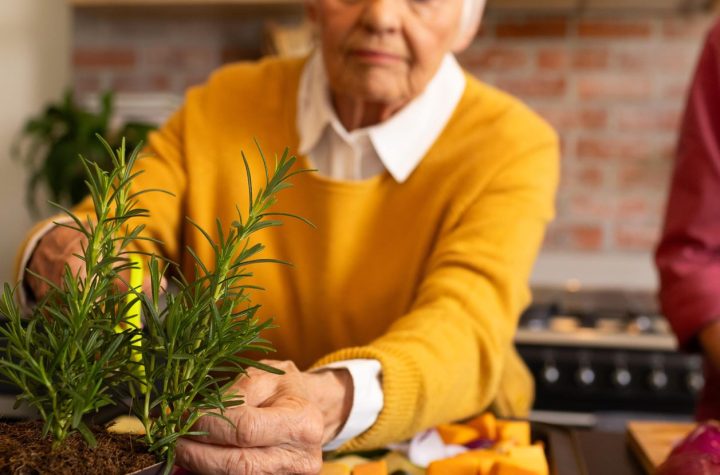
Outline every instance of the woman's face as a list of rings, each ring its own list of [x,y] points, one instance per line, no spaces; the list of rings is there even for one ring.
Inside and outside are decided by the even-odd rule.
[[[452,47],[457,35],[463,0],[310,0],[309,15],[318,25],[322,51],[331,89],[334,94],[349,95],[359,100],[388,104],[405,103],[420,94],[438,69],[443,57]]]

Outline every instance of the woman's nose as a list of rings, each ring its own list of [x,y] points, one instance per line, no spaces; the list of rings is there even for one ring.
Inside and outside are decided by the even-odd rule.
[[[376,34],[391,34],[400,30],[402,16],[404,8],[404,0],[365,0],[365,6],[361,20],[363,26],[368,32]]]

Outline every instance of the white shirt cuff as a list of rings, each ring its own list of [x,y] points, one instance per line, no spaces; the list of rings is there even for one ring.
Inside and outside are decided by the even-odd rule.
[[[382,367],[379,361],[374,359],[355,359],[335,362],[315,369],[315,371],[326,369],[341,368],[347,369],[351,376],[353,384],[353,403],[347,420],[337,436],[323,447],[323,451],[330,451],[338,448],[347,441],[369,429],[376,421],[384,405],[384,397],[381,382]]]

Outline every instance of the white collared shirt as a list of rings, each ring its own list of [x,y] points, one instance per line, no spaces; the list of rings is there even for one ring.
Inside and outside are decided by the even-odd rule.
[[[390,118],[382,123],[348,132],[339,120],[331,103],[328,81],[321,54],[316,51],[306,64],[299,85],[296,124],[300,139],[299,152],[306,155],[320,174],[336,180],[364,180],[387,170],[399,184],[407,180],[443,130],[460,100],[465,88],[465,75],[452,54],[446,54],[438,71],[423,92]],[[353,404],[347,421],[335,439],[325,445],[324,450],[334,450],[350,439],[362,433],[373,425],[383,407],[384,397],[380,380],[382,369],[379,361],[362,359],[337,362],[323,368],[345,368],[351,373],[354,389]]]
[[[296,124],[300,139],[299,152],[307,155],[320,174],[339,180],[362,180],[387,170],[397,182],[402,183],[409,177],[445,127],[465,89],[465,75],[452,54],[445,56],[438,71],[423,92],[390,118],[382,123],[348,132],[340,122],[331,104],[328,82],[321,54],[317,52],[307,61],[299,85]]]

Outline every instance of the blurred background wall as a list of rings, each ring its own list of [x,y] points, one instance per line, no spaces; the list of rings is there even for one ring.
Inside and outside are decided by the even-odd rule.
[[[0,208],[0,282],[9,282],[14,280],[12,273],[16,250],[32,222],[24,204],[26,176],[21,165],[11,160],[9,151],[13,141],[25,120],[42,109],[48,100],[56,100],[70,83],[71,67],[70,57],[72,30],[71,8],[62,0],[1,0],[0,5],[0,197],[2,204]]]
[[[708,8],[653,8],[689,2],[634,0],[630,2],[594,1],[611,7],[588,12],[572,7],[573,1],[524,2],[491,1],[481,33],[459,60],[472,74],[525,100],[559,130],[563,149],[562,182],[558,197],[558,217],[551,226],[532,280],[540,284],[562,284],[574,278],[591,285],[653,288],[657,282],[650,256],[659,232],[679,122],[687,87],[703,39],[716,14]],[[185,6],[149,6],[153,1],[103,0],[74,0],[72,29],[69,33],[69,13],[61,0],[2,0],[2,33],[10,39],[0,43],[3,61],[14,60],[13,85],[1,88],[5,103],[14,105],[1,111],[4,124],[0,137],[2,191],[13,205],[3,209],[3,224],[12,222],[0,247],[0,265],[6,273],[12,249],[28,220],[21,210],[23,184],[20,169],[5,159],[10,130],[51,95],[57,100],[70,68],[77,95],[90,104],[102,90],[116,91],[118,108],[142,109],[161,120],[178,103],[185,88],[202,82],[214,68],[231,61],[255,59],[273,48],[273,25],[295,25],[303,19],[301,2],[198,2],[184,1]],[[523,4],[516,8],[495,8],[503,4]]]

